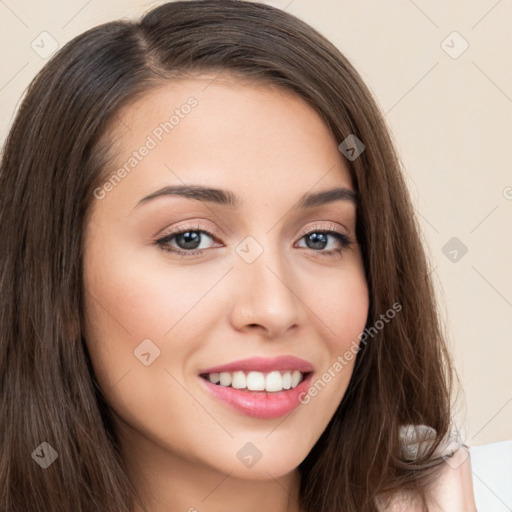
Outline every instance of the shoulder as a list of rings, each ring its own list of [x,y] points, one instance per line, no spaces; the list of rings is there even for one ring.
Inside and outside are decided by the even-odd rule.
[[[455,441],[456,437],[452,432],[446,439],[439,448],[437,453],[444,459],[444,464],[430,489],[426,490],[426,501],[429,512],[477,512],[474,496],[471,465],[470,447]],[[376,501],[377,512],[423,512],[420,498],[402,492],[398,492],[385,507],[382,502]],[[421,426],[405,426],[403,431],[404,449],[410,451],[415,445],[411,438],[411,432],[416,433],[420,432],[425,433],[429,427]]]
[[[427,501],[429,508],[432,512],[442,511],[449,512],[477,512],[473,489],[471,465],[470,447],[454,442],[448,448],[444,455],[445,461],[444,466],[434,487],[429,491]]]

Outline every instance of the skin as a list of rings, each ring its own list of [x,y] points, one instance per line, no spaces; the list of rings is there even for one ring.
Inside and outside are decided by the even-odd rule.
[[[193,95],[199,104],[104,197],[93,201],[85,233],[84,276],[87,345],[99,385],[113,410],[127,468],[150,512],[189,511],[298,511],[299,465],[325,429],[345,393],[353,368],[354,358],[311,401],[278,419],[258,419],[237,412],[202,388],[198,371],[204,368],[254,356],[294,355],[312,363],[316,372],[314,381],[357,341],[367,322],[369,296],[360,250],[355,238],[356,206],[344,199],[308,209],[291,210],[301,195],[340,186],[355,190],[336,141],[318,114],[293,93],[267,85],[250,84],[226,76],[200,75],[165,84],[119,112],[114,132],[117,142],[112,171],[118,169],[158,126]],[[136,207],[142,198],[167,185],[201,184],[231,190],[243,203],[238,208],[174,196],[163,196]],[[183,257],[163,250],[155,241],[174,228],[199,229],[212,231],[214,238],[201,234],[200,255]],[[316,248],[303,233],[334,229],[349,236],[354,243],[337,253],[343,247],[332,235],[324,248]],[[147,338],[160,349],[160,355],[147,367],[136,358],[133,351]],[[247,236],[253,237],[264,251],[249,264],[235,250]],[[252,468],[241,463],[236,453],[249,441],[263,454]],[[176,236],[167,246],[186,252],[185,242]]]

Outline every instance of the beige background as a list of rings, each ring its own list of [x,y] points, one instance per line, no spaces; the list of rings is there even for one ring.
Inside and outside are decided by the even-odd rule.
[[[279,0],[266,3],[282,8],[308,22],[335,43],[351,60],[371,88],[383,110],[398,145],[427,244],[437,284],[441,308],[467,405],[462,404],[458,414],[464,440],[474,446],[512,438],[512,276],[510,255],[512,251],[512,67],[509,62],[512,51],[512,2],[508,0],[455,1],[439,0],[344,1],[334,0]],[[4,140],[23,91],[45,62],[30,46],[40,41],[41,32],[48,32],[61,46],[77,34],[97,24],[114,19],[135,16],[160,2],[80,0],[0,0],[1,31],[0,36],[0,140]],[[454,236],[469,249],[453,263],[443,252],[443,247]]]

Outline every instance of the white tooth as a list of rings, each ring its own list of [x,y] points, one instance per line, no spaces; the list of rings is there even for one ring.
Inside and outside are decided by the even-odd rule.
[[[247,380],[244,372],[242,371],[235,371],[237,372],[233,372],[231,386],[234,388],[238,389],[242,389],[246,388],[246,380]]]
[[[263,372],[252,371],[248,373],[247,378],[246,384],[248,389],[253,391],[260,390],[264,390],[265,386],[265,378]]]
[[[291,387],[293,388],[297,386],[301,380],[301,372],[297,370],[295,370],[292,375],[291,378]]]
[[[223,386],[229,386],[231,383],[231,374],[228,372],[220,372],[219,379],[220,377],[220,384]]]
[[[287,390],[292,386],[292,377],[291,372],[288,371],[284,373],[282,377],[282,387]]]
[[[282,379],[281,375],[279,371],[272,371],[266,375],[265,382],[265,390],[268,392],[272,392],[281,391],[283,387],[282,383]]]
[[[207,377],[209,377],[209,381],[212,383],[217,384],[219,381],[220,380],[219,373],[212,373]]]

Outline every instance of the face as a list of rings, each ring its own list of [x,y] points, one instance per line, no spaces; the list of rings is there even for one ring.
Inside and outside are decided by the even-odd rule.
[[[162,455],[244,478],[262,479],[291,472],[305,458],[335,413],[349,383],[355,359],[339,358],[353,348],[365,326],[369,303],[367,286],[360,250],[355,237],[356,207],[349,194],[354,188],[336,141],[317,113],[299,97],[277,88],[203,76],[173,82],[153,91],[120,112],[115,130],[117,152],[108,179],[96,189],[85,234],[84,277],[87,345],[99,385],[113,410],[117,427],[133,449],[143,445]],[[329,189],[345,189],[329,195],[314,196]],[[225,191],[211,193],[198,187]]]

